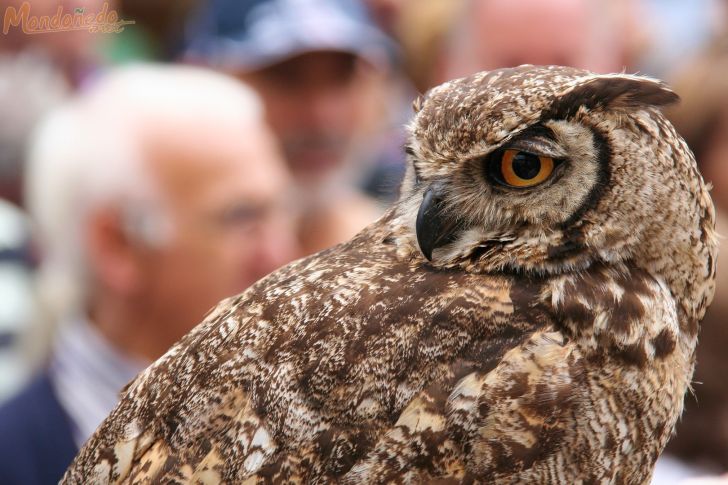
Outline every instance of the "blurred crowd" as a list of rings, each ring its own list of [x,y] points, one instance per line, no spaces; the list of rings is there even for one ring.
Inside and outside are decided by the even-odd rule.
[[[728,235],[728,6],[725,0],[188,0],[169,2],[142,0],[3,0],[0,5],[4,31],[0,32],[0,484],[56,483],[76,452],[115,404],[121,387],[194,326],[217,301],[237,293],[285,263],[345,241],[375,219],[395,197],[404,168],[404,129],[415,97],[443,81],[482,70],[528,63],[569,65],[599,72],[633,71],[667,80],[683,100],[667,113],[695,153],[703,176],[712,184],[720,234]],[[685,414],[655,473],[654,483],[665,484],[728,471],[728,340],[728,269],[719,262],[717,294],[703,325],[693,392],[685,398]],[[22,27],[41,17],[107,12],[101,28],[25,33]]]

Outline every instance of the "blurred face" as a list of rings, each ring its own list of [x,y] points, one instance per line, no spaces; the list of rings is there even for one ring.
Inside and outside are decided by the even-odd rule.
[[[377,74],[374,68],[350,54],[334,52],[313,52],[296,57],[253,73],[241,76],[258,91],[264,101],[269,122],[281,142],[289,167],[298,180],[304,182],[316,182],[328,176],[340,166],[346,158],[357,136],[366,126],[373,101],[376,105],[376,84]]]
[[[503,0],[474,1],[472,14],[467,19],[470,38],[463,40],[461,47],[455,54],[448,74],[451,78],[467,75],[477,71],[528,64],[543,65],[554,64],[585,68],[598,72],[618,71],[622,69],[621,46],[617,45],[608,13],[604,17],[604,26],[595,21],[595,13],[591,11],[589,3],[583,0],[525,0],[521,1]]]
[[[166,124],[159,123],[148,132],[147,150],[153,175],[164,197],[166,211],[171,223],[171,235],[165,245],[147,249],[143,261],[144,287],[141,293],[146,302],[147,312],[154,315],[170,345],[200,321],[204,314],[221,299],[239,293],[260,278],[296,256],[293,225],[283,199],[288,189],[287,173],[269,134],[262,126],[249,123],[240,125],[218,120],[201,120],[194,126],[177,126],[168,119]]]

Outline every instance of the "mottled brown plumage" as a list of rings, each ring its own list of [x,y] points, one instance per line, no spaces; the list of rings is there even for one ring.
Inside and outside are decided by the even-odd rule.
[[[222,302],[199,326],[129,385],[121,402],[80,453],[66,475],[67,483],[238,483],[645,483],[676,422],[691,378],[698,325],[713,294],[715,243],[713,206],[689,150],[656,108],[677,98],[657,80],[625,75],[602,76],[570,68],[521,66],[456,80],[431,90],[418,104],[407,149],[409,162],[400,200],[388,213],[349,242],[290,265],[265,278],[241,295]],[[517,189],[500,181],[498,158],[505,148],[555,159],[553,172],[542,183]]]

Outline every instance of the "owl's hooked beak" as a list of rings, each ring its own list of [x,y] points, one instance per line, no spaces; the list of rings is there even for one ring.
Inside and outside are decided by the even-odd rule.
[[[419,209],[416,221],[416,231],[418,243],[423,254],[428,260],[432,261],[432,254],[435,249],[445,245],[453,241],[458,225],[454,217],[448,215],[444,209],[444,184],[440,182],[434,182],[425,192],[422,202]]]

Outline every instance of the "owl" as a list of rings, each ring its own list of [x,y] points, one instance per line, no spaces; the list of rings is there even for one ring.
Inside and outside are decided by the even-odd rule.
[[[64,483],[566,483],[647,483],[680,414],[693,369],[698,325],[713,295],[716,253],[713,205],[689,149],[658,110],[678,97],[658,80],[624,74],[600,75],[572,68],[524,66],[476,74],[435,87],[416,103],[406,148],[408,164],[399,199],[386,214],[347,242],[277,270],[238,296],[223,301],[200,324],[124,389],[122,400],[81,451],[64,477]]]

